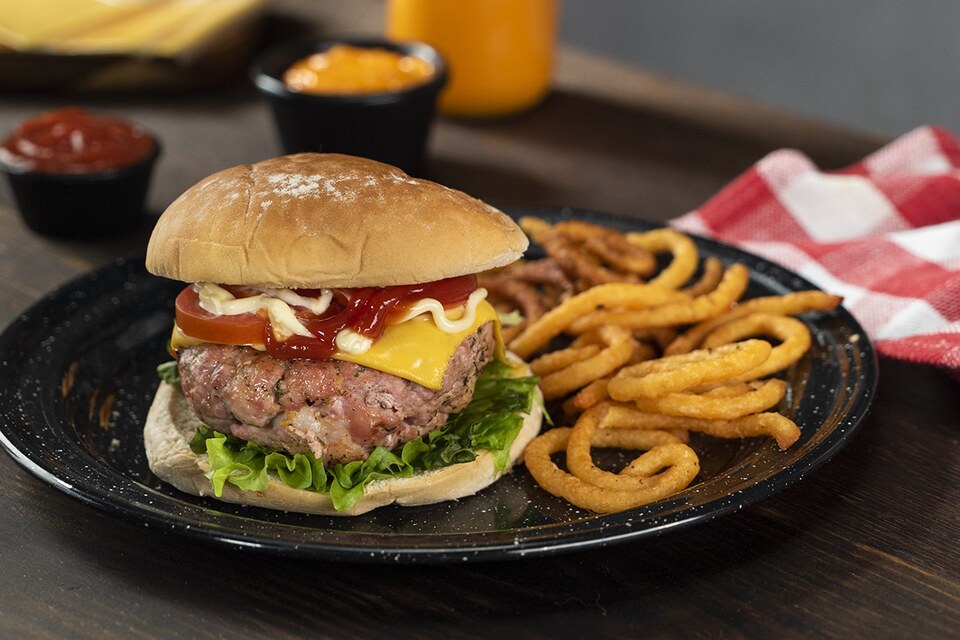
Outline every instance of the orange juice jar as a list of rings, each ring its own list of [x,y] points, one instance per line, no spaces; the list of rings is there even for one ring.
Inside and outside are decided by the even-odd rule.
[[[535,106],[548,92],[552,74],[557,22],[556,0],[389,0],[387,7],[387,36],[394,40],[418,40],[434,46],[446,59],[450,72],[450,82],[440,96],[439,109],[444,114],[461,117],[489,117],[513,114]]]

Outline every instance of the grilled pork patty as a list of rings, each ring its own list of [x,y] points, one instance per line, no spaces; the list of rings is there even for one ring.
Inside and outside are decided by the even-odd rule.
[[[495,342],[492,323],[486,323],[460,344],[450,361],[440,389],[433,390],[397,376],[352,363],[335,360],[280,360],[249,347],[206,343],[182,349],[178,355],[182,389],[198,417],[210,428],[269,447],[295,453],[311,452],[326,464],[365,459],[377,445],[390,449],[442,426],[449,416],[469,404],[479,372],[493,357]]]

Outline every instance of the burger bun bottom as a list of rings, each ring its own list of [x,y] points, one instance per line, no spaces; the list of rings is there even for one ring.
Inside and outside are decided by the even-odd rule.
[[[493,454],[482,450],[473,461],[417,474],[412,477],[373,481],[366,486],[364,495],[350,510],[336,511],[328,494],[291,488],[273,477],[264,491],[246,491],[228,483],[224,484],[222,495],[215,499],[228,502],[293,512],[327,515],[358,515],[391,503],[409,506],[436,503],[472,495],[496,481],[502,474],[496,470]],[[213,489],[206,475],[210,468],[207,454],[194,454],[189,445],[200,422],[178,386],[161,383],[148,413],[144,429],[144,443],[149,467],[158,478],[189,494],[213,497]],[[504,473],[520,458],[526,446],[539,432],[542,418],[540,403],[535,401],[531,413],[525,416],[523,425],[511,447],[509,463]]]

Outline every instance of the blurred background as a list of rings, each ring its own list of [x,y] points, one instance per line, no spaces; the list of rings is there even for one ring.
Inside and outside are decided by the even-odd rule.
[[[960,18],[960,3],[943,0],[805,0],[727,0],[721,3],[686,0],[558,0],[560,55],[549,98],[533,110],[485,120],[438,118],[432,130],[429,149],[433,179],[499,202],[553,202],[654,216],[637,203],[660,202],[665,216],[686,212],[774,147],[802,148],[818,165],[829,169],[843,166],[889,139],[925,124],[940,124],[960,133],[960,84],[952,82],[953,60],[960,60],[960,40],[954,33]],[[0,0],[0,134],[6,135],[27,118],[68,103],[125,117],[158,134],[163,147],[147,206],[156,213],[199,178],[221,168],[284,153],[269,106],[255,90],[249,75],[250,62],[264,49],[310,35],[319,38],[384,35],[389,0],[157,0]],[[642,171],[653,163],[684,168],[636,185],[639,192],[617,196],[621,172]],[[720,174],[700,151],[703,132],[712,132],[732,159]],[[578,184],[561,184],[549,168],[549,161],[591,166]],[[486,76],[519,74],[516,55],[511,64],[484,65]],[[93,4],[127,12],[123,20],[98,18]],[[652,144],[666,132],[683,132],[683,144]],[[579,156],[558,159],[555,150],[572,146],[581,143]],[[846,152],[835,151],[839,134],[856,142]],[[103,42],[131,55],[98,55]],[[159,16],[147,13],[149,6],[176,8]],[[452,0],[439,6],[463,10],[468,4]],[[559,123],[582,119],[575,131]],[[6,185],[0,181],[0,203],[6,199]],[[477,30],[477,21],[465,20],[463,26]],[[91,37],[90,23],[105,40]]]
[[[960,86],[951,73],[960,57],[960,38],[956,38],[956,25],[960,23],[960,4],[952,0],[806,0],[800,3],[783,0],[727,0],[721,3],[692,0],[559,0],[559,41],[674,81],[691,83],[865,133],[894,137],[922,123],[941,124],[960,131]],[[209,6],[202,19],[190,19],[179,39],[200,38],[206,21],[214,24],[217,15],[259,4],[271,13],[317,16],[326,33],[341,33],[340,15],[351,15],[351,29],[367,35],[382,33],[387,0],[353,0],[349,9],[329,0],[224,0]],[[24,20],[83,22],[82,8],[91,3],[66,0],[3,0],[0,4],[0,47],[18,43],[11,35]],[[5,81],[19,74],[34,79],[48,75],[46,67],[26,68],[23,61],[8,62],[0,56],[0,75]],[[235,55],[238,61],[250,51],[237,52],[237,40],[219,58]],[[66,18],[58,8],[65,2],[77,15]],[[129,7],[144,3],[109,2],[115,7]],[[243,46],[248,49],[256,43],[248,37]],[[74,78],[87,69],[70,70]],[[72,45],[91,47],[80,39]],[[71,84],[73,78],[65,77],[61,84]],[[123,40],[117,31],[114,44]]]
[[[924,123],[939,124],[960,131],[960,86],[953,72],[960,57],[960,40],[956,32],[960,19],[960,4],[954,0],[809,0],[797,3],[783,0],[727,0],[719,3],[694,0],[562,0],[561,40],[671,78],[712,88],[857,130],[893,137]]]

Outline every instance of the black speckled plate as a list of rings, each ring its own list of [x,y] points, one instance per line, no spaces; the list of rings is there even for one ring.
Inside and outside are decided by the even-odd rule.
[[[731,441],[697,437],[693,444],[701,455],[702,473],[690,488],[664,501],[617,514],[600,516],[577,509],[541,491],[522,467],[477,495],[459,501],[424,507],[387,507],[356,518],[318,517],[242,507],[187,495],[159,482],[149,471],[142,450],[142,424],[157,383],[155,365],[165,360],[174,297],[183,285],[148,275],[140,259],[123,261],[80,278],[43,298],[0,335],[0,442],[19,464],[57,489],[105,511],[207,541],[286,554],[355,561],[434,562],[485,560],[538,556],[624,542],[708,520],[759,501],[803,478],[847,443],[868,412],[877,379],[876,357],[867,336],[846,310],[807,317],[815,340],[808,355],[787,373],[791,391],[781,408],[803,428],[801,441],[784,453],[768,438]],[[805,280],[773,264],[716,242],[700,241],[702,255],[746,263],[753,274],[749,295],[778,294],[813,287]],[[622,228],[644,229],[653,226],[594,213],[553,210],[512,212],[552,218],[576,217]]]

